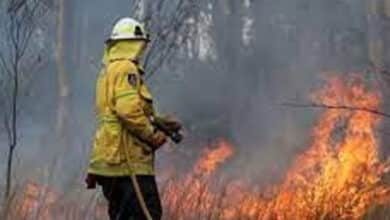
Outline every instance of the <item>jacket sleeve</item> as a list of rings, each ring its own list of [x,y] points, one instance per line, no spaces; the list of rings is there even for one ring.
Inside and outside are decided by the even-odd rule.
[[[126,126],[129,131],[138,138],[148,143],[150,143],[152,140],[154,132],[154,128],[150,121],[150,120],[144,111],[142,105],[142,98],[140,97],[139,90],[141,80],[138,71],[134,68],[126,68],[126,71],[120,71],[121,73],[116,74],[116,79],[114,83],[115,84],[113,94],[113,107],[115,112]]]

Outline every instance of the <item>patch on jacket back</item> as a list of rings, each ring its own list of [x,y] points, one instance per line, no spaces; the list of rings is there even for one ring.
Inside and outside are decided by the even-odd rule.
[[[128,74],[128,84],[129,82],[130,86],[135,87],[137,86],[137,76],[134,74]]]

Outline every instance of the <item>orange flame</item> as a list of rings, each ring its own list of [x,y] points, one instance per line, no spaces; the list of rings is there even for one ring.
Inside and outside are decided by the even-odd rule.
[[[228,142],[221,140],[216,143],[216,148],[212,150],[209,149],[204,152],[204,156],[198,161],[194,167],[193,172],[180,181],[168,183],[164,190],[163,197],[163,202],[169,206],[169,209],[175,213],[175,216],[167,216],[167,219],[178,219],[179,215],[188,219],[195,218],[195,219],[200,215],[207,213],[212,207],[212,203],[215,199],[215,195],[209,191],[207,180],[212,177],[210,176],[216,169],[219,165],[233,155],[233,149]]]
[[[233,149],[228,142],[224,141],[225,140],[220,140],[218,143],[218,148],[212,150],[208,149],[204,152],[204,157],[199,160],[195,165],[194,172],[196,174],[203,175],[207,176],[212,174],[220,164],[224,162],[225,160],[233,155]]]
[[[328,106],[343,106],[349,108],[330,108],[323,111],[313,131],[313,140],[311,146],[301,155],[297,159],[281,184],[270,188],[271,197],[265,197],[265,193],[258,192],[238,181],[233,181],[225,184],[223,189],[215,190],[216,186],[211,183],[212,174],[220,163],[233,153],[229,145],[225,141],[217,150],[210,151],[195,165],[194,172],[181,179],[169,183],[164,191],[163,200],[168,212],[168,219],[251,219],[299,220],[324,219],[360,219],[370,207],[388,202],[390,198],[390,187],[381,180],[389,169],[388,164],[379,160],[379,144],[375,133],[375,129],[381,121],[379,117],[363,109],[378,109],[380,104],[380,95],[364,86],[363,80],[355,76],[350,81],[344,81],[339,78],[331,78],[324,88],[315,93],[312,97],[315,102]]]
[[[365,84],[361,78],[355,76],[347,81],[335,77],[330,79],[324,87],[312,95],[313,102],[327,106],[340,106],[344,108],[326,108],[321,114],[312,132],[312,142],[305,152],[298,156],[282,182],[278,185],[270,187],[261,192],[255,185],[250,185],[241,180],[227,181],[215,174],[217,169],[234,154],[233,148],[227,141],[219,140],[212,145],[195,164],[191,172],[182,178],[169,181],[163,189],[162,201],[165,207],[165,219],[180,220],[190,220],[209,219],[232,220],[242,219],[255,220],[304,220],[321,219],[325,220],[342,219],[360,219],[370,208],[379,204],[384,204],[390,201],[390,186],[384,182],[383,178],[390,168],[389,164],[379,159],[379,142],[375,130],[380,123],[380,117],[365,110],[370,109],[375,110],[380,107],[380,94]],[[25,188],[24,198],[17,208],[18,212],[18,219],[26,219],[39,217],[39,219],[85,219],[84,213],[77,207],[58,212],[53,206],[59,195],[48,188],[34,183],[28,183]],[[104,215],[99,207],[95,217]]]
[[[25,186],[22,201],[19,205],[20,205],[18,212],[18,218],[23,219],[28,219],[33,218],[39,216],[39,219],[45,220],[49,220],[54,218],[50,212],[51,208],[54,203],[58,199],[58,195],[50,189],[39,184],[34,182],[28,182]]]

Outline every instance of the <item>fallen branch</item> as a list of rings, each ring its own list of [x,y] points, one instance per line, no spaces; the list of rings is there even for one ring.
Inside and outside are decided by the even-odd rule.
[[[377,115],[388,118],[390,118],[390,114],[373,109],[371,109],[363,107],[348,106],[342,105],[329,105],[325,104],[309,103],[305,104],[299,103],[285,102],[280,104],[283,106],[287,106],[297,108],[319,108],[336,109],[340,109],[354,111],[361,111]]]

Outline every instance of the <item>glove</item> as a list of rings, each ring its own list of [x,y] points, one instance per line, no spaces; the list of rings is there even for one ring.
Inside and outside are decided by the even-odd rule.
[[[156,131],[153,135],[151,139],[150,144],[152,148],[154,151],[156,150],[166,143],[167,139],[167,137],[164,133],[160,131]]]
[[[96,176],[92,174],[87,174],[87,176],[85,180],[86,185],[87,189],[95,189],[96,187],[96,182],[97,184],[96,177]]]
[[[164,117],[157,117],[156,120],[159,120],[161,123],[162,124],[170,130],[176,132],[182,129],[182,126],[180,122],[172,117],[168,116]]]

